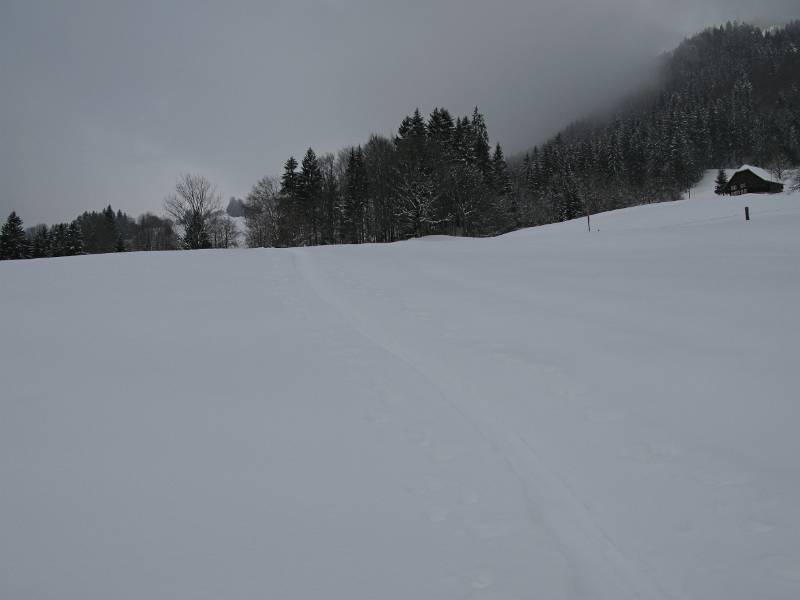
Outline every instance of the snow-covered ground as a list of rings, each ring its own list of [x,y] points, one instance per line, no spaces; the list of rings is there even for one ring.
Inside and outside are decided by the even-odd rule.
[[[436,239],[377,246],[133,254],[0,263],[0,598],[117,599],[592,599],[797,600],[800,585],[800,195],[715,197],[711,175],[687,201],[622,210],[594,217],[592,234],[581,221],[518,232],[495,240]],[[753,221],[744,222],[743,206],[751,206]]]

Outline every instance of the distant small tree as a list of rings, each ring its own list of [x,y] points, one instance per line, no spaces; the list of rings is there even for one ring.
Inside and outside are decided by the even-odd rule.
[[[718,195],[722,195],[725,193],[725,189],[728,183],[728,180],[726,172],[724,169],[719,169],[715,182],[715,193]]]
[[[179,179],[176,185],[174,193],[166,198],[164,202],[166,212],[180,225],[184,228],[183,245],[185,249],[211,248],[211,243],[208,230],[211,218],[221,210],[221,198],[209,180],[200,175],[184,174]]]
[[[27,237],[23,228],[21,218],[14,212],[12,212],[5,223],[0,230],[0,260],[11,260],[29,258]]]
[[[795,177],[794,181],[791,187],[792,192],[793,191],[800,191],[800,170],[798,170]]]

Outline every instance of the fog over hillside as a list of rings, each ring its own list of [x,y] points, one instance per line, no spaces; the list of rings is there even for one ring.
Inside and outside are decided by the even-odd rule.
[[[479,104],[494,134],[511,153],[531,146],[573,119],[594,110],[637,85],[655,56],[705,26],[736,19],[771,25],[797,16],[796,2],[779,0],[765,2],[612,0],[601,3],[509,0],[499,5],[471,0],[399,3],[346,0],[319,2],[261,2],[241,0],[211,5],[180,0],[40,2],[6,0],[0,7],[0,76],[4,93],[0,111],[0,214],[17,209],[26,222],[65,220],[86,209],[99,209],[110,203],[129,212],[157,211],[180,171],[201,171],[218,183],[224,195],[244,195],[261,175],[277,172],[288,154],[300,155],[310,144],[322,153],[365,140],[371,132],[389,133],[396,130],[398,117],[418,106],[426,113],[441,104],[463,115]]]

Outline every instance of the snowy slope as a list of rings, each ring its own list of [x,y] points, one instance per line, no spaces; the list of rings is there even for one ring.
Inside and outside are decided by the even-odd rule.
[[[715,197],[710,177],[685,201],[623,210],[594,217],[592,234],[583,220],[524,231],[493,240],[431,239],[379,246],[116,255],[0,263],[0,598],[119,599],[446,599],[795,599],[800,597],[800,370],[797,363],[800,334],[800,195]],[[750,205],[754,220],[744,223],[743,206]]]

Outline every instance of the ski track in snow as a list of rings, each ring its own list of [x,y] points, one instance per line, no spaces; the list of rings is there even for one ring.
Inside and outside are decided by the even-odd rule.
[[[381,334],[380,327],[359,317],[333,288],[328,277],[314,264],[313,252],[303,248],[291,249],[298,271],[318,297],[331,306],[370,344],[394,357],[421,375],[442,400],[474,428],[476,433],[500,454],[518,481],[525,498],[531,519],[545,523],[561,546],[562,554],[573,563],[575,581],[580,581],[586,595],[597,599],[632,598],[643,600],[658,600],[667,597],[646,574],[647,570],[625,555],[594,520],[589,510],[563,481],[543,464],[532,447],[509,427],[487,413],[478,414],[464,406],[464,393],[468,391],[453,381],[443,380],[443,369],[426,369],[412,360],[413,351],[399,348]],[[435,506],[431,511],[431,522],[446,520],[447,509]],[[489,587],[489,582],[476,587]],[[457,393],[445,391],[458,389]]]

